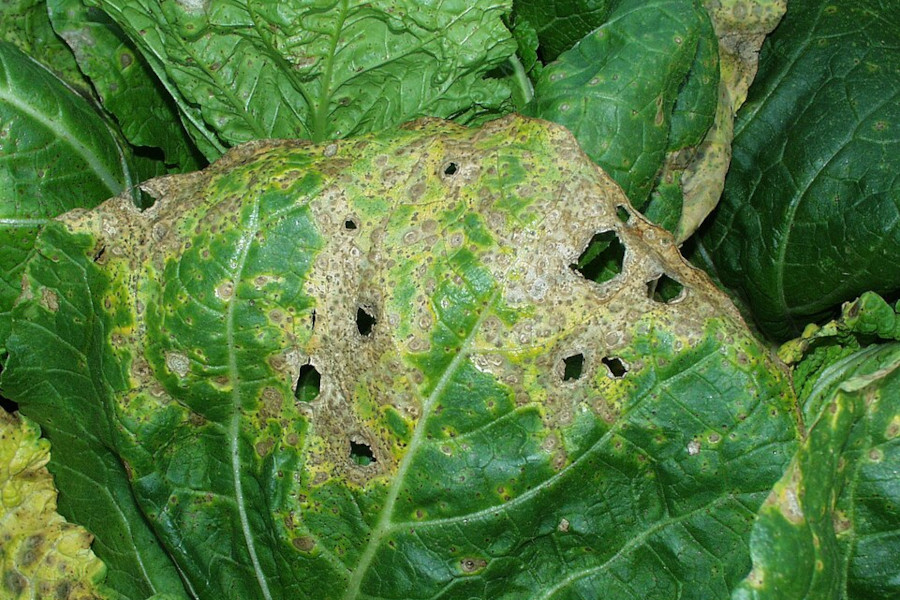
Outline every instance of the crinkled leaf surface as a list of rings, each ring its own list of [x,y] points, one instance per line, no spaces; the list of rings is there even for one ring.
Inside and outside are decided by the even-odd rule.
[[[842,371],[833,369],[829,377],[824,377],[822,372],[833,364],[849,357],[869,345],[886,341],[900,341],[900,302],[892,306],[874,292],[867,292],[857,299],[844,304],[839,317],[821,326],[814,324],[808,325],[801,336],[782,345],[778,351],[778,356],[788,364],[793,365],[792,378],[794,386],[800,397],[813,396],[813,388],[822,386],[826,379],[830,385],[839,384]],[[804,416],[808,420],[814,417],[808,414]]]
[[[896,41],[900,31],[900,15],[894,2],[873,0],[844,5],[798,0],[791,2],[785,19],[763,47],[759,73],[737,123],[733,162],[716,218],[702,240],[701,252],[723,282],[747,301],[762,331],[780,340],[798,334],[807,322],[820,318],[867,289],[885,293],[899,288],[900,197],[898,193],[900,104],[900,53]]]
[[[170,169],[181,171],[193,170],[201,166],[192,142],[181,124],[178,109],[141,54],[137,51],[118,26],[99,10],[88,8],[82,0],[48,0],[47,8],[55,30],[72,50],[82,72],[89,78],[105,109],[115,116],[125,138],[133,145],[161,149],[166,163]]]
[[[10,307],[20,291],[20,278],[23,263],[32,246],[38,228],[49,219],[71,208],[92,206],[120,192],[131,183],[131,176],[124,149],[109,126],[88,102],[45,68],[8,43],[0,41],[0,349],[8,332]]]
[[[785,474],[762,507],[751,540],[754,568],[734,594],[734,599],[848,599],[871,600],[898,598],[900,591],[900,477],[900,342],[867,347],[824,368],[808,397],[802,399],[811,430]]]
[[[81,527],[66,522],[56,511],[56,490],[46,465],[50,458],[49,443],[40,438],[40,429],[28,419],[0,410],[0,541],[0,595],[11,600],[30,598],[56,598],[70,600],[93,600],[101,597],[101,589],[98,584],[104,574],[104,567],[90,549],[91,535]]]
[[[102,462],[115,490],[129,486],[138,509],[193,596],[201,598],[581,598],[603,588],[607,598],[726,598],[751,569],[747,538],[756,512],[796,449],[793,394],[779,365],[751,336],[724,295],[680,257],[669,236],[634,213],[618,187],[583,155],[568,131],[543,121],[511,116],[474,129],[429,119],[396,131],[318,145],[301,142],[257,142],[237,148],[203,172],[155,180],[144,185],[159,200],[141,213],[122,197],[48,225],[28,269],[26,300],[18,304],[3,385],[25,412],[40,420],[50,440],[83,438],[85,459],[56,451],[70,513],[94,512],[89,527],[99,540],[115,536],[115,508],[93,502],[99,483],[73,460]],[[578,272],[580,254],[605,259],[589,245],[598,234],[608,247],[623,247],[620,264],[594,282]],[[98,552],[112,570],[119,556]]]
[[[97,0],[97,4],[122,26],[172,92],[189,121],[197,128],[195,134],[210,159],[225,147],[252,139],[275,137],[326,140],[377,130],[420,116],[453,117],[465,121],[498,114],[511,93],[504,80],[485,78],[486,74],[514,54],[517,45],[501,20],[511,9],[509,0],[469,2],[453,1],[427,3],[389,0],[362,2],[352,0],[269,2],[154,2],[143,0],[120,2]]]

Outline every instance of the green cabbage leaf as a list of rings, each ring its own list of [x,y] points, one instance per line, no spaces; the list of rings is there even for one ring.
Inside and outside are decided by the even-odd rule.
[[[896,559],[900,550],[900,473],[900,312],[873,293],[846,304],[840,317],[820,327],[812,324],[801,337],[782,346],[779,354],[794,365],[794,382],[800,393],[801,407],[808,432],[787,470],[762,507],[750,541],[754,567],[734,594],[734,600],[795,598],[799,600],[830,599],[889,600],[900,595],[900,569]]]
[[[123,136],[133,147],[159,150],[162,154],[161,159],[169,170],[179,172],[194,170],[204,165],[180,120],[178,109],[144,58],[116,24],[106,15],[95,8],[88,8],[82,0],[47,0],[45,10],[56,34],[67,44],[78,65],[79,70],[88,78],[105,111],[114,116]]]
[[[11,306],[21,290],[21,272],[38,230],[47,220],[72,208],[93,206],[133,185],[134,169],[130,149],[120,140],[113,127],[92,104],[46,68],[8,42],[0,41],[0,350],[9,331]]]
[[[701,237],[697,259],[745,304],[763,333],[781,341],[800,334],[807,323],[832,317],[841,304],[869,290],[888,295],[900,289],[900,134],[900,51],[896,42],[900,32],[900,15],[893,1],[869,0],[846,5],[808,0],[792,0],[784,21],[763,47],[758,76],[736,124],[733,162],[715,218]]]
[[[694,0],[561,0],[547,3],[522,0],[515,3],[514,24],[522,57],[529,35],[537,39],[536,53],[546,64],[524,65],[534,82],[533,96],[523,109],[525,113],[563,124],[575,134],[587,154],[622,186],[632,203],[653,221],[674,233],[679,244],[691,236],[717,204],[730,161],[734,113],[743,102],[756,70],[757,52],[765,35],[775,27],[784,12],[784,0],[733,0],[725,3]]]
[[[781,364],[751,335],[724,294],[682,259],[668,234],[645,221],[562,127],[513,115],[472,130],[440,120],[421,120],[402,129],[321,144],[298,141],[256,142],[235,148],[203,172],[151,180],[142,186],[157,202],[141,212],[123,195],[89,211],[73,211],[46,226],[27,266],[2,386],[51,441],[60,512],[95,534],[94,550],[108,568],[107,584],[125,597],[373,599],[378,598],[580,598],[604,589],[607,598],[727,598],[751,570],[750,537],[757,513],[798,448],[799,424],[794,395]]]
[[[516,43],[500,18],[510,11],[509,0],[473,3],[458,1],[432,3],[383,1],[363,2],[346,0],[273,2],[146,1],[113,2],[97,0],[90,2],[105,11],[135,43],[179,106],[194,140],[210,160],[234,144],[260,138],[298,138],[319,141],[383,129],[422,116],[447,117],[469,122],[497,115],[508,106],[509,83],[487,75],[515,53]]]

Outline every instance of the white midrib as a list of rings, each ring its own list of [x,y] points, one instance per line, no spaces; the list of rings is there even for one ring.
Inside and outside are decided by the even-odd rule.
[[[76,137],[75,133],[65,126],[61,120],[55,120],[47,115],[40,113],[13,93],[0,93],[0,100],[7,102],[51,131],[62,141],[66,143],[79,155],[113,195],[119,193],[124,185],[106,168],[101,159]],[[118,147],[116,152],[121,154]]]
[[[238,284],[245,265],[252,237],[256,234],[259,224],[259,205],[258,200],[254,205],[252,213],[239,241],[238,250],[239,254],[233,266],[233,295],[226,311],[226,342],[228,350],[228,366],[231,383],[232,416],[228,429],[229,445],[235,500],[245,544],[250,557],[254,573],[261,590],[264,600],[272,600],[267,581],[259,561],[250,527],[241,479],[241,466],[239,440],[242,407],[238,364],[234,341],[234,314]]]
[[[392,531],[391,517],[395,503],[401,490],[405,477],[418,448],[425,436],[426,424],[434,404],[450,381],[457,368],[466,357],[471,344],[485,319],[490,313],[490,308],[499,293],[499,287],[491,296],[475,324],[456,355],[446,369],[430,394],[423,404],[421,414],[407,448],[407,452],[402,459],[394,476],[393,481],[376,525],[372,532],[368,543],[351,575],[343,600],[354,600],[358,596],[362,581],[384,537]]]
[[[0,219],[0,226],[8,228],[16,228],[20,227],[24,228],[39,227],[44,225],[50,220],[46,218],[25,218],[5,217]]]

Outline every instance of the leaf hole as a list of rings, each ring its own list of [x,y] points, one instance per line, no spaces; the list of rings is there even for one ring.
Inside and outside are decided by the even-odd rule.
[[[15,402],[1,395],[0,396],[0,409],[1,409],[8,413],[15,413],[18,409],[18,404]]]
[[[584,354],[580,353],[565,358],[563,359],[564,366],[563,381],[577,380],[582,376],[584,364]]]
[[[105,264],[106,260],[106,246],[102,244],[94,254],[92,258],[93,262],[100,264]]]
[[[371,448],[368,444],[355,442],[351,440],[350,443],[350,452],[349,456],[352,462],[361,466],[367,466],[377,461]]]
[[[459,169],[458,170],[458,165],[454,162],[449,162],[444,166],[443,173],[446,176],[451,176],[457,173]]]
[[[684,297],[684,284],[664,274],[659,277],[647,283],[647,290],[648,298],[656,302],[668,304],[679,300]]]
[[[609,281],[622,272],[625,252],[625,247],[619,239],[615,231],[604,231],[594,235],[583,252],[579,257],[577,262],[570,265],[571,269],[591,281],[602,283]]]
[[[12,400],[7,398],[0,394],[0,409],[12,414],[18,410],[18,404]],[[3,369],[2,364],[6,359],[8,355],[4,353],[5,354],[0,355],[0,374],[2,374]]]
[[[300,369],[298,379],[294,391],[295,398],[299,401],[304,402],[311,402],[317,398],[320,392],[321,375],[312,364],[304,364]]]
[[[621,379],[628,373],[628,369],[625,363],[620,359],[616,357],[604,357],[601,361],[607,368],[611,377],[615,379]]]
[[[146,191],[141,187],[137,187],[137,193],[132,194],[134,203],[141,213],[156,204],[157,198]]]
[[[348,231],[353,231],[358,229],[359,227],[358,223],[355,219],[351,218],[347,218],[344,222],[344,229]]]
[[[617,216],[621,222],[626,223],[630,220],[631,214],[627,208],[622,205],[617,205],[616,212]]]
[[[377,319],[363,307],[358,307],[356,318],[356,324],[359,334],[363,336],[371,336],[374,325],[377,323]]]

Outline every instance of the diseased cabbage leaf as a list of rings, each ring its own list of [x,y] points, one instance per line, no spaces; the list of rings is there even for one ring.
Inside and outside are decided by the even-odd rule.
[[[90,549],[91,535],[82,528],[67,522],[56,512],[56,491],[53,480],[46,467],[49,458],[49,442],[40,438],[40,429],[28,419],[0,410],[0,541],[0,590],[5,598],[59,598],[69,600],[93,600],[100,597],[101,587],[97,584],[104,577],[104,567]]]
[[[516,1],[515,25],[522,46],[526,40],[521,32],[533,31],[540,43],[536,52],[550,64],[531,71],[535,80],[534,97],[523,112],[565,125],[574,133],[589,156],[611,174],[637,208],[657,224],[673,232],[679,244],[691,236],[718,202],[731,155],[734,113],[743,102],[756,69],[757,52],[766,33],[773,29],[784,12],[784,0],[730,0],[723,2],[690,0],[562,0],[550,2]]]
[[[889,600],[900,596],[900,529],[900,342],[870,343],[880,336],[896,339],[900,334],[899,314],[878,297],[870,293],[854,303],[848,303],[841,318],[820,327],[811,326],[802,337],[785,345],[781,353],[798,361],[800,352],[806,352],[795,371],[804,418],[809,430],[788,469],[762,507],[751,538],[754,568],[734,593],[734,600],[794,598],[798,600],[838,599]]]
[[[181,123],[177,107],[156,77],[144,57],[137,51],[118,26],[102,12],[94,8],[89,9],[82,0],[47,0],[44,10],[48,12],[54,29],[70,48],[81,70],[90,80],[105,110],[114,115],[124,137],[135,147],[160,148],[167,168],[180,172],[199,168],[203,163]]]
[[[603,588],[607,598],[726,598],[750,570],[749,535],[757,511],[797,448],[796,403],[785,373],[746,328],[727,298],[681,258],[669,235],[634,212],[619,188],[582,153],[573,137],[558,125],[512,116],[472,129],[437,120],[422,120],[399,130],[317,145],[301,141],[257,142],[238,147],[203,172],[154,180],[143,185],[158,201],[142,212],[121,196],[91,211],[74,211],[46,226],[26,273],[25,293],[18,306],[2,388],[41,424],[53,444],[63,511],[97,535],[96,551],[115,574],[133,599],[146,588],[182,585],[195,598],[426,598],[557,599],[586,597]]]

